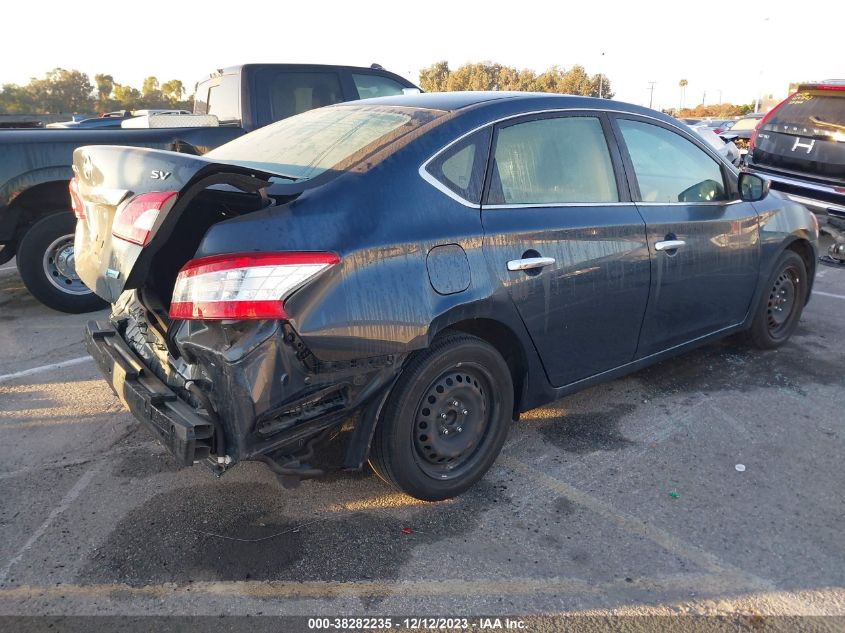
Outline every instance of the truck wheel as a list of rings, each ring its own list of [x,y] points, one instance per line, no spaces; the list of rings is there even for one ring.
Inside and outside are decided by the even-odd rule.
[[[509,368],[499,353],[485,341],[470,335],[454,333],[436,339],[430,348],[416,355],[403,370],[388,399],[374,435],[370,463],[377,474],[389,484],[418,499],[432,501],[451,498],[467,490],[484,475],[500,452],[512,419],[514,394]]]
[[[779,258],[762,296],[749,332],[749,337],[753,346],[759,349],[774,349],[785,343],[790,337],[797,326],[807,298],[808,287],[807,272],[802,258],[794,251],[786,250]]]
[[[84,285],[75,272],[73,249],[76,217],[69,211],[58,211],[39,220],[29,228],[20,241],[17,250],[17,266],[23,281],[30,293],[46,306],[66,313],[83,313],[105,308],[107,304]]]

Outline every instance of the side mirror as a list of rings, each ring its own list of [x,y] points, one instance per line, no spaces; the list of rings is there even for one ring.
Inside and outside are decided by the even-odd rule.
[[[745,172],[741,172],[739,176],[738,183],[739,191],[741,200],[752,202],[763,200],[768,195],[770,187],[770,181],[755,174]]]

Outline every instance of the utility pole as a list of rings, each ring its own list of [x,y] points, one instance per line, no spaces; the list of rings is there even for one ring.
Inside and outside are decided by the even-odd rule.
[[[598,98],[602,98],[603,84],[603,75],[601,71],[600,71],[599,75],[600,79],[599,90]],[[600,56],[604,57],[605,53],[603,51]]]
[[[703,91],[702,101],[702,105],[705,105],[706,101],[706,90]]]
[[[649,89],[650,93],[649,104],[649,108],[652,108],[653,100],[654,84],[655,86],[656,81],[649,81]]]

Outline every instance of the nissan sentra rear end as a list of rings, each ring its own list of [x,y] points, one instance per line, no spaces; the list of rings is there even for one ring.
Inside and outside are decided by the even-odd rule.
[[[205,462],[219,473],[243,459],[263,460],[287,482],[322,473],[312,464],[315,445],[346,430],[356,448],[345,453],[340,466],[358,468],[365,460],[371,430],[354,433],[354,417],[373,414],[374,400],[394,379],[402,358],[394,353],[372,353],[363,358],[317,358],[299,336],[302,322],[322,318],[311,302],[303,299],[291,310],[289,300],[307,288],[310,295],[332,295],[346,266],[340,211],[335,207],[330,231],[320,225],[326,218],[308,218],[301,212],[318,189],[366,161],[359,171],[371,169],[444,113],[427,110],[384,107],[340,106],[302,114],[246,136],[201,157],[156,150],[120,147],[82,147],[75,152],[71,198],[78,221],[75,242],[77,271],[82,280],[113,307],[109,320],[89,322],[86,345],[121,400],[164,443],[182,466]]]

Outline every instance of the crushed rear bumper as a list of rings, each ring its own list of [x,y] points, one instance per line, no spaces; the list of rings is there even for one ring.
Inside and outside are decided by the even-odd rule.
[[[171,389],[143,365],[138,357],[129,347],[114,327],[109,323],[89,321],[86,327],[85,341],[87,350],[94,359],[116,394],[135,417],[147,426],[168,449],[181,466],[189,466],[210,456],[214,445],[215,427],[209,420],[199,415],[193,407],[178,398]]]

